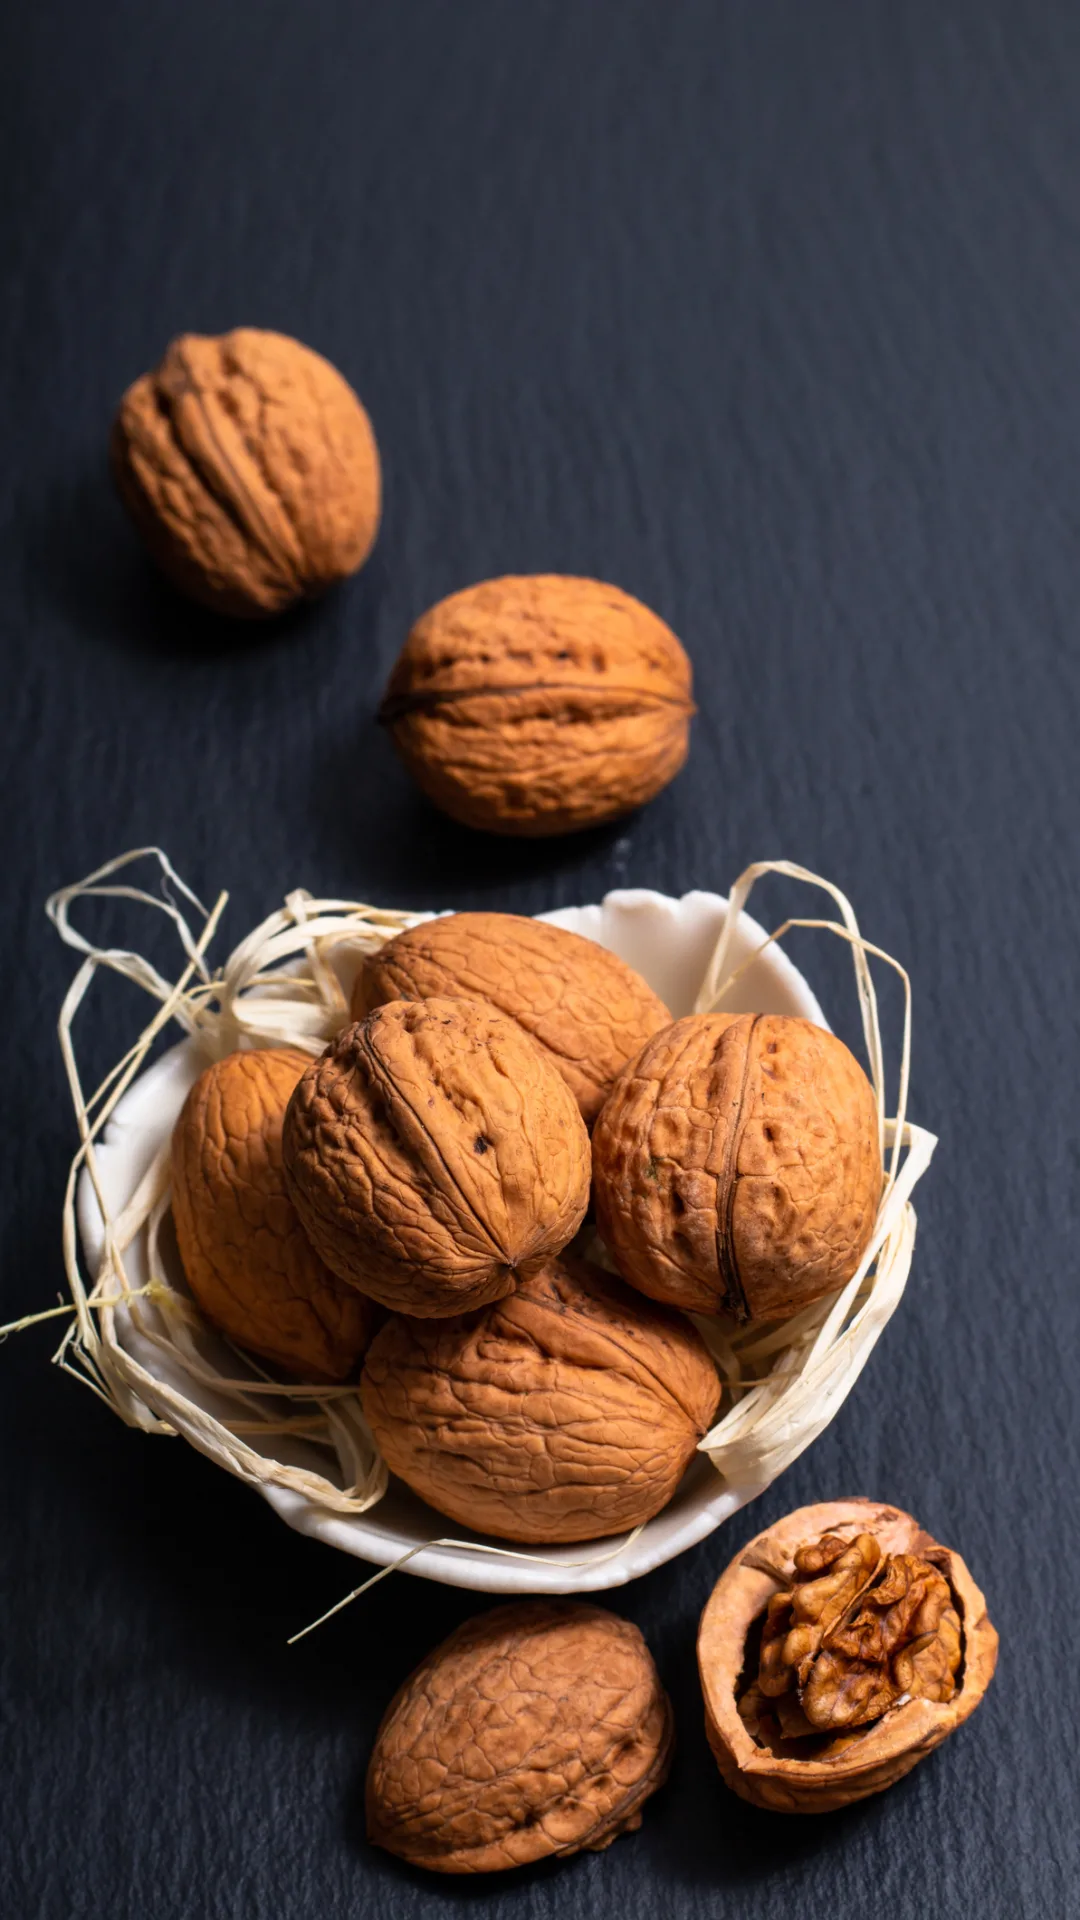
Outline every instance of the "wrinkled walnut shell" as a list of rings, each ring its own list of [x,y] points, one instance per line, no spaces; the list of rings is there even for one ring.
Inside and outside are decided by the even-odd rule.
[[[594,1121],[618,1072],[652,1034],[670,1023],[670,1013],[645,981],[622,960],[593,941],[549,923],[511,914],[477,912],[446,916],[411,927],[366,959],[356,983],[351,1010],[356,1020],[385,1002],[445,995],[483,1000],[518,1022],[557,1067],[574,1094],[587,1125]]]
[[[540,574],[490,580],[454,594],[431,609],[413,627],[389,681],[380,716],[421,789],[452,817],[472,827],[507,835],[540,836],[577,830],[619,817],[654,797],[683,766],[688,749],[692,678],[689,660],[670,628],[646,607],[618,588],[588,579]]]
[[[851,1279],[870,1240],[880,1199],[882,1175],[875,1096],[866,1075],[846,1046],[832,1034],[800,1017],[720,1013],[688,1016],[652,1038],[620,1075],[597,1121],[593,1141],[597,1226],[619,1272],[647,1295],[687,1310],[731,1315],[740,1322],[786,1318]]]
[[[641,1825],[643,1803],[667,1778],[674,1741],[672,1710],[642,1636],[633,1624],[594,1606],[536,1601],[500,1607],[464,1624],[424,1660],[397,1693],[381,1723],[367,1774],[366,1805],[369,1839],[414,1865],[447,1873],[486,1873],[605,1846]]]
[[[959,1554],[938,1545],[907,1513],[860,1498],[801,1508],[763,1532],[734,1559],[714,1589],[702,1616],[698,1641],[698,1659],[710,1745],[726,1783],[743,1798],[760,1806],[784,1812],[824,1812],[854,1803],[895,1783],[969,1717],[984,1695],[995,1670],[998,1637],[986,1614],[984,1598]],[[790,1758],[755,1741],[737,1710],[740,1681],[746,1683],[747,1646],[770,1601],[791,1580],[793,1556],[799,1546],[827,1534],[855,1535],[874,1534],[885,1553],[916,1554],[940,1569],[948,1581],[961,1623],[961,1660],[956,1691],[947,1703],[913,1698],[889,1708],[882,1717],[831,1743],[834,1757],[823,1760]]]
[[[386,1005],[342,1032],[299,1083],[288,1108],[284,1137],[285,1170],[290,1192],[309,1238],[331,1270],[389,1308],[423,1317],[452,1315],[502,1297],[574,1236],[589,1204],[590,1146],[576,1103],[560,1074],[515,1022],[476,1001],[436,998]]]
[[[329,362],[295,340],[273,332],[242,328],[219,337],[185,335],[173,341],[158,367],[133,383],[121,401],[111,437],[111,462],[118,491],[154,559],[177,587],[212,610],[239,617],[265,617],[320,592],[360,568],[374,542],[380,515],[380,465],[369,417],[349,385]]]
[[[181,1259],[191,1291],[206,1318],[234,1342],[306,1379],[336,1381],[349,1376],[368,1343],[376,1318],[372,1304],[329,1272],[307,1239],[286,1189],[282,1165],[282,1129],[287,1103],[311,1056],[290,1047],[237,1052],[208,1067],[191,1088],[177,1121],[172,1138],[172,1210]]]
[[[603,1270],[564,1256],[521,1282],[512,1296],[464,1318],[419,1322],[395,1316],[384,1326],[368,1353],[361,1385],[364,1413],[387,1465],[419,1495],[460,1524],[512,1541],[549,1543],[583,1541],[621,1532],[651,1518],[667,1504],[712,1420],[720,1395],[719,1377],[702,1339],[688,1319],[648,1303]]]

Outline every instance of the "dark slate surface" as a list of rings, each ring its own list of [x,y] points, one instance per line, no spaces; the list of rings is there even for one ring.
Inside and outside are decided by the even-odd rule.
[[[366,1849],[358,1800],[371,1731],[397,1679],[478,1601],[401,1576],[294,1651],[284,1637],[352,1584],[353,1564],[289,1533],[257,1499],[182,1447],[132,1434],[47,1364],[51,1329],[10,1341],[2,1357],[5,1740],[0,1905],[13,1920],[331,1920],[331,1916],[821,1916],[1058,1916],[1076,1912],[1076,1284],[1080,355],[1080,14],[1064,0],[733,5],[709,0],[362,5],[43,0],[5,27],[2,559],[7,710],[3,1317],[50,1303],[61,1285],[57,1216],[72,1132],[52,1028],[71,965],[41,919],[44,893],[125,847],[157,840],[204,894],[228,886],[234,939],[295,885],[397,903],[541,909],[629,884],[724,887],[748,859],[783,854],[833,875],[917,984],[913,1113],[940,1132],[908,1298],[836,1424],[760,1504],[684,1559],[613,1597],[646,1631],[678,1708],[680,1756],[641,1833],[601,1855],[479,1886],[430,1881]],[[1000,1676],[973,1724],[883,1800],[815,1822],[758,1815],[725,1793],[705,1751],[692,1651],[697,1614],[725,1560],[761,1524],[800,1502],[855,1491],[902,1502],[970,1558],[1004,1637]],[[378,690],[411,617],[444,592],[491,573],[532,568],[596,573],[635,591],[669,618],[694,654],[702,708],[688,772],[626,829],[523,850],[466,836],[426,811],[371,725]],[[173,599],[148,573],[109,490],[102,453],[116,396],[176,332],[246,322],[292,331],[337,361],[370,405],[386,461],[386,529],[367,573],[318,609],[273,631],[239,635]],[[105,989],[83,1031],[88,1061],[104,1067],[130,1034],[134,996]],[[843,981],[832,956],[801,948],[834,1006]],[[119,911],[97,928],[118,941],[143,931]],[[802,904],[776,890],[761,906],[770,920]]]

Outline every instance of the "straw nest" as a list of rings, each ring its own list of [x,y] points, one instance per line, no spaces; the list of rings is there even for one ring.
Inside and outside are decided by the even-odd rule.
[[[206,958],[228,896],[205,910],[158,849],[141,849],[119,857],[51,898],[46,909],[61,938],[83,958],[61,1009],[59,1035],[80,1135],[63,1202],[63,1249],[71,1300],[49,1311],[70,1321],[54,1359],[85,1382],[128,1424],[154,1434],[179,1433],[233,1475],[253,1485],[287,1489],[317,1509],[348,1517],[375,1507],[387,1488],[387,1472],[363,1418],[356,1387],[307,1386],[273,1379],[248,1355],[230,1351],[203,1322],[164,1243],[170,1229],[169,1122],[160,1146],[121,1212],[113,1212],[102,1186],[96,1149],[112,1113],[147,1061],[156,1040],[174,1026],[190,1039],[199,1065],[238,1049],[289,1044],[317,1055],[348,1018],[350,988],[362,959],[406,927],[431,916],[294,892],[212,972]],[[716,1319],[697,1319],[726,1383],[717,1422],[700,1444],[719,1476],[760,1492],[809,1445],[837,1413],[899,1301],[909,1272],[916,1225],[910,1194],[934,1152],[935,1137],[906,1120],[911,1019],[909,982],[902,968],[861,937],[853,910],[839,889],[789,862],[763,862],[746,869],[731,890],[724,929],[700,987],[695,1010],[715,1011],[749,962],[733,972],[728,960],[739,915],[756,881],[767,872],[816,886],[831,896],[838,918],[788,920],[764,944],[797,927],[818,927],[849,944],[870,1076],[875,1092],[886,1174],[875,1229],[860,1267],[844,1289],[780,1325],[740,1329]],[[93,1093],[84,1090],[72,1037],[76,1017],[97,975],[104,968],[143,988],[156,1007],[137,1039]],[[72,923],[72,908],[90,898],[122,899],[166,915],[182,947],[183,965],[172,982],[136,952],[93,946]],[[889,1117],[872,958],[891,966],[903,982],[905,1012],[894,1113]],[[101,1255],[94,1273],[84,1272],[76,1200],[83,1168],[96,1194]],[[157,894],[128,883],[126,869],[149,858],[160,866]],[[296,1443],[323,1466],[296,1464]],[[519,1552],[455,1540],[487,1553]],[[133,1285],[133,1264],[150,1277]],[[29,1315],[19,1328],[50,1315]]]

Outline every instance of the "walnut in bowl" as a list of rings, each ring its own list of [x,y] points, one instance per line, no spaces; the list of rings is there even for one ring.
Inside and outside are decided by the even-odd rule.
[[[572,1239],[584,1218],[589,1196],[590,1147],[577,1104],[559,1071],[515,1021],[478,1002],[452,998],[391,1002],[344,1030],[304,1075],[291,1098],[284,1126],[284,1164],[288,1189],[313,1246],[333,1272],[388,1308],[421,1317],[453,1315],[502,1297]]]
[[[687,1016],[653,1036],[617,1078],[593,1131],[594,1189],[598,1228],[617,1268],[629,1282],[656,1299],[695,1312],[728,1314],[740,1323],[787,1318],[852,1279],[870,1239],[882,1194],[882,1164],[874,1092],[858,1061],[836,1036],[808,1020],[775,1014],[714,1013]]]
[[[286,1188],[282,1162],[282,1129],[288,1101],[311,1058],[293,1047],[237,1051],[206,1067],[189,1092],[173,1129],[171,1149],[172,1211],[181,1260],[192,1294],[208,1321],[238,1345],[311,1381],[342,1381],[350,1375],[370,1339],[378,1315],[371,1301],[335,1277],[307,1239]]]
[[[438,1321],[392,1316],[372,1343],[360,1384],[365,1415],[388,1467],[419,1495],[461,1524],[507,1540],[552,1544],[601,1538],[644,1523],[668,1504],[714,1416],[721,1393],[717,1371],[700,1335],[687,1318],[646,1301],[603,1270],[566,1255],[521,1281],[513,1294],[478,1313]]]
[[[670,1012],[642,977],[613,952],[560,926],[509,913],[475,912],[440,916],[407,929],[365,959],[353,989],[352,1012],[356,1020],[386,1002],[450,995],[483,1001],[516,1021],[558,1069],[575,1096],[587,1125],[593,1124],[617,1074],[652,1034],[670,1023]]]

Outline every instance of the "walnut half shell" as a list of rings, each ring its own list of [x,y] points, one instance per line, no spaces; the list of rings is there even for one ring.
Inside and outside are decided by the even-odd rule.
[[[758,1536],[727,1568],[706,1605],[699,1628],[698,1655],[708,1738],[725,1782],[746,1801],[781,1812],[832,1811],[881,1791],[904,1775],[975,1711],[993,1676],[999,1639],[986,1614],[985,1600],[961,1557],[932,1539],[909,1514],[862,1498],[800,1508]]]
[[[640,1827],[642,1803],[666,1780],[674,1740],[671,1708],[644,1640],[633,1624],[597,1607],[538,1601],[500,1607],[466,1623],[426,1658],[399,1690],[381,1723],[367,1774],[366,1806],[369,1839],[416,1866],[454,1874],[493,1872],[551,1857],[604,1848],[620,1834]]]

